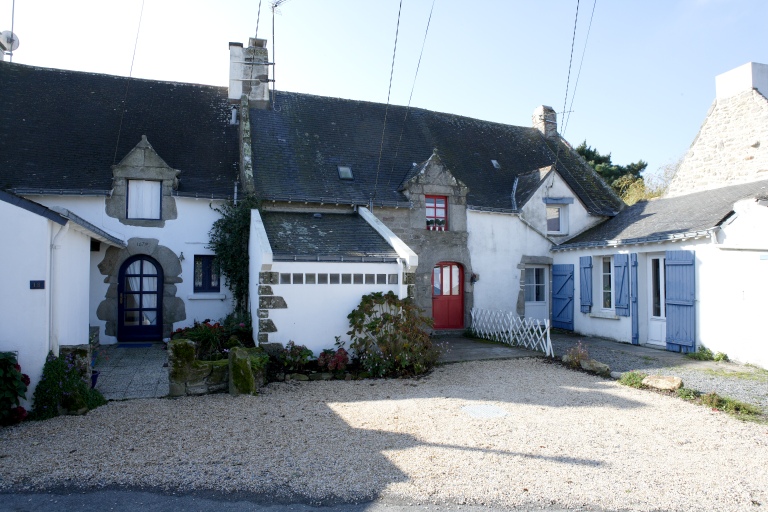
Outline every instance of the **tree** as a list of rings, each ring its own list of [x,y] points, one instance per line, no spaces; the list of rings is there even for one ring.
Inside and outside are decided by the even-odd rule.
[[[595,148],[588,146],[585,140],[576,148],[576,152],[580,154],[587,162],[619,196],[629,204],[636,202],[638,195],[642,196],[645,189],[642,173],[646,170],[648,163],[642,160],[624,166],[613,164],[610,153],[602,154]]]
[[[226,286],[232,291],[235,304],[235,311],[239,313],[247,313],[249,292],[249,255],[248,251],[249,243],[251,210],[259,208],[259,203],[255,198],[247,197],[237,203],[229,202],[214,210],[221,214],[221,218],[215,221],[209,234],[210,238],[208,248],[214,251],[221,272],[224,276]]]

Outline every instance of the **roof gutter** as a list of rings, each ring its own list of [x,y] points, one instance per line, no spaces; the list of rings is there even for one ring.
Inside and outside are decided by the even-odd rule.
[[[550,251],[555,252],[588,248],[609,247],[616,247],[622,245],[639,245],[652,243],[675,242],[701,238],[705,237],[708,238],[712,237],[717,228],[710,228],[705,230],[699,230],[691,232],[680,233],[664,236],[647,237],[641,238],[608,240],[596,242],[582,242],[550,247]]]

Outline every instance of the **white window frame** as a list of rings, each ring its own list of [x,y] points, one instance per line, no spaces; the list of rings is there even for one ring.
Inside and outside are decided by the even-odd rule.
[[[596,273],[598,277],[598,285],[594,288],[600,292],[600,308],[604,311],[613,311],[615,308],[615,281],[613,261],[613,256],[607,255],[599,257],[600,261],[599,272]],[[605,295],[606,291],[609,295],[610,303],[610,307],[605,307]],[[605,291],[605,279],[607,276],[609,280],[609,289]],[[605,272],[606,261],[608,265],[608,273]]]
[[[137,220],[161,220],[162,206],[162,181],[142,180],[127,179],[126,215],[126,219]]]
[[[648,287],[649,306],[650,318],[657,320],[666,320],[666,292],[665,259],[665,255],[659,255],[657,256],[650,256],[649,261],[648,278],[649,282]],[[659,316],[654,315],[654,287],[653,264],[654,261],[658,261],[659,269],[658,281],[660,301],[660,309],[661,315]]]
[[[547,204],[545,212],[547,233],[554,235],[568,235],[568,204]],[[559,230],[550,230],[549,225],[549,212],[552,210],[558,210]]]
[[[547,296],[546,267],[526,267],[524,270],[524,298],[526,303],[535,304],[539,304],[546,303]],[[542,290],[541,300],[536,300],[536,290],[538,289]],[[533,275],[533,282],[529,282],[528,277]],[[533,300],[528,300],[529,293],[533,296]],[[541,281],[537,281],[537,274],[541,277]]]

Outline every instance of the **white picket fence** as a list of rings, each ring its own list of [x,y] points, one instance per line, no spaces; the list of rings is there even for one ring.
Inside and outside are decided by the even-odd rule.
[[[506,311],[481,309],[473,308],[471,312],[472,324],[472,330],[476,336],[493,341],[499,341],[511,345],[544,352],[546,356],[554,357],[550,336],[550,330],[549,321],[521,317],[515,313]]]

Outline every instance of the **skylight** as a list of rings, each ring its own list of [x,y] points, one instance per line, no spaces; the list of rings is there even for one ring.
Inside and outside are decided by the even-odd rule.
[[[343,180],[353,180],[353,176],[352,172],[351,167],[347,166],[338,166],[338,168],[339,178]]]
[[[501,166],[497,160],[493,159],[492,158],[491,162],[494,168],[496,169],[500,169],[501,167]]]

